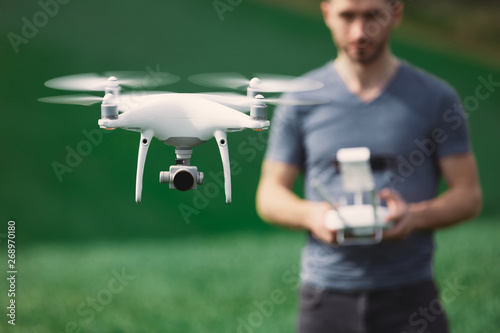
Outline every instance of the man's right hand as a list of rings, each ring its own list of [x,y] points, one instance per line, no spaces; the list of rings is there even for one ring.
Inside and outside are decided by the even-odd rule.
[[[268,222],[294,229],[309,230],[315,238],[328,244],[333,244],[336,240],[336,231],[327,228],[325,224],[325,215],[331,208],[327,202],[315,202],[302,199],[297,196],[291,189],[299,172],[299,167],[272,160],[265,160],[263,164],[261,177],[257,193],[257,212],[262,219]]]
[[[333,208],[326,202],[315,202],[311,201],[307,203],[309,212],[308,217],[306,220],[306,228],[310,230],[313,236],[319,240],[330,245],[336,243],[336,231],[328,228],[325,223],[325,216],[328,211]]]

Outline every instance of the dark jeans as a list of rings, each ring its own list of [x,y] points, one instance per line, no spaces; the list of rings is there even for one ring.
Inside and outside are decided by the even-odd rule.
[[[298,333],[413,333],[448,333],[446,316],[440,303],[437,289],[432,281],[427,281],[416,284],[374,291],[354,292],[342,292],[319,288],[314,286],[302,285],[300,292],[300,307],[298,319]]]

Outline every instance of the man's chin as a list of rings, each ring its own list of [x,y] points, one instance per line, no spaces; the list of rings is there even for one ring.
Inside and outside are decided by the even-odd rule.
[[[348,53],[349,58],[354,62],[357,63],[364,65],[368,65],[376,61],[380,56],[380,54],[369,53],[364,51],[360,52],[352,52]]]

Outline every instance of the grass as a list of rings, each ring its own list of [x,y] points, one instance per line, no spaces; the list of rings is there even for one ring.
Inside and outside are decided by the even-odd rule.
[[[303,237],[292,233],[273,234],[240,234],[202,238],[197,237],[167,241],[139,241],[126,243],[70,244],[48,244],[33,246],[19,253],[18,263],[19,267],[18,328],[25,332],[63,332],[68,322],[75,322],[84,332],[236,332],[239,318],[246,318],[256,310],[254,303],[270,299],[273,289],[280,289],[287,300],[275,308],[272,316],[263,321],[261,331],[292,332],[295,303],[295,285],[283,282],[282,273],[295,267]],[[90,297],[97,299],[102,289],[110,289],[108,285],[113,276],[112,269],[120,272],[124,268],[127,275],[135,276],[122,291],[113,295],[113,300],[92,318],[91,314],[79,315],[76,309]],[[92,309],[85,306],[84,311]]]
[[[20,249],[18,255],[18,303],[17,332],[44,333],[64,332],[67,325],[73,325],[84,332],[237,332],[242,320],[253,324],[253,332],[293,332],[296,312],[296,268],[305,238],[301,233],[279,231],[268,233],[239,233],[208,237],[194,237],[160,241],[139,240],[125,243],[41,244]],[[447,281],[467,287],[453,301],[445,303],[453,333],[494,332],[500,325],[497,313],[499,306],[499,287],[500,267],[494,263],[500,254],[498,227],[494,220],[479,220],[437,233],[436,240],[438,249],[435,258],[435,274],[442,289],[447,287]],[[109,282],[123,269],[126,276],[124,284]],[[277,293],[279,302],[271,306],[269,301]],[[95,310],[87,303],[90,297],[96,301]],[[1,280],[0,289],[5,290],[5,280]],[[115,294],[109,290],[123,289]]]
[[[500,231],[497,218],[479,220],[438,232],[436,237],[437,249],[435,256],[435,273],[442,289],[448,285],[443,281],[458,281],[460,285],[466,287],[465,291],[457,296],[456,300],[449,303],[446,307],[450,318],[453,333],[484,332],[496,332],[500,326],[500,319],[497,314],[500,307],[500,288],[498,282],[500,278],[500,268],[497,263],[497,259],[500,255]]]

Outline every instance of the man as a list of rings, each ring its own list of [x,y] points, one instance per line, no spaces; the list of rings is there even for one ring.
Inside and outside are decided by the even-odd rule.
[[[338,50],[337,59],[305,76],[324,82],[324,87],[316,91],[294,95],[300,98],[328,98],[331,103],[314,107],[281,107],[276,110],[257,195],[257,211],[264,220],[289,228],[309,231],[308,241],[302,256],[300,302],[298,332],[378,332],[382,333],[423,332],[447,332],[447,322],[433,281],[431,263],[433,250],[432,231],[472,218],[479,213],[482,201],[475,160],[469,142],[467,125],[456,94],[448,85],[396,58],[390,50],[389,41],[392,30],[400,24],[404,5],[400,1],[382,0],[330,0],[320,3],[324,18]],[[325,226],[324,217],[330,206],[319,197],[311,187],[310,180],[321,174],[329,174],[328,191],[341,195],[341,185],[331,165],[339,148],[368,146],[373,156],[392,156],[398,165],[393,171],[378,172],[374,174],[380,198],[386,202],[390,212],[388,219],[395,222],[394,228],[386,231],[380,245],[340,246],[335,245],[336,232]],[[306,199],[299,198],[291,190],[300,171],[304,173]],[[440,176],[444,178],[448,189],[436,198],[436,191]]]

